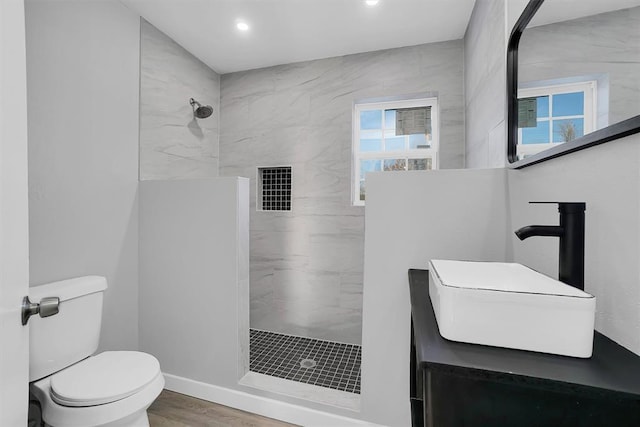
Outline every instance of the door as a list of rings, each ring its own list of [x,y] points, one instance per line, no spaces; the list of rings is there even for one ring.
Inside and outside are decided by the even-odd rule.
[[[28,391],[28,328],[21,325],[20,311],[22,299],[27,293],[28,285],[28,215],[27,172],[27,122],[24,0],[0,0],[0,426],[21,427],[27,425]]]

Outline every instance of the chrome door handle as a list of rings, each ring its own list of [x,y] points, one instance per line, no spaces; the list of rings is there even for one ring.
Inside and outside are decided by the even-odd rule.
[[[32,315],[39,314],[42,318],[51,316],[57,314],[59,311],[59,297],[47,297],[41,299],[40,303],[32,303],[27,295],[23,298],[21,315],[22,319],[22,325],[26,325],[29,319]]]

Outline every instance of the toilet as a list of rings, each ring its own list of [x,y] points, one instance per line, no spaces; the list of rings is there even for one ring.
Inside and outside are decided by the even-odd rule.
[[[146,410],[161,392],[164,386],[164,379],[157,359],[149,354],[135,351],[106,351],[95,355],[99,342],[102,313],[103,295],[107,287],[106,278],[97,276],[88,276],[46,284],[30,288],[29,295],[32,302],[37,302],[46,297],[59,297],[59,314],[44,318],[33,316],[30,320],[30,355],[29,376],[31,401],[30,408],[30,425],[41,425],[39,421],[31,421],[41,415],[41,421],[48,427],[148,427],[149,423]]]

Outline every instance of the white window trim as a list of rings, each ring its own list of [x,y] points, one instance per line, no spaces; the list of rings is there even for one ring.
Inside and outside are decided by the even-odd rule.
[[[378,160],[404,158],[411,159],[418,159],[431,158],[431,170],[438,169],[439,137],[439,125],[438,102],[437,97],[428,97],[430,98],[411,99],[395,101],[368,103],[355,103],[353,113],[352,158],[351,192],[353,206],[364,206],[366,201],[360,200],[360,160],[374,159]],[[360,112],[370,110],[383,110],[409,108],[414,108],[416,107],[431,107],[431,118],[432,128],[430,148],[410,149],[398,151],[374,151],[360,152]]]
[[[580,82],[524,88],[518,90],[518,98],[527,98],[575,92],[584,92],[584,115],[580,116],[553,116],[552,102],[549,103],[549,120],[558,120],[576,118],[584,118],[583,131],[585,135],[594,131],[596,128],[597,114],[596,116],[597,106],[596,104],[597,82],[594,80]],[[550,148],[563,144],[561,143],[520,144],[522,137],[522,128],[518,128],[518,137],[517,152],[518,158],[535,154]],[[552,125],[549,132],[553,132]]]

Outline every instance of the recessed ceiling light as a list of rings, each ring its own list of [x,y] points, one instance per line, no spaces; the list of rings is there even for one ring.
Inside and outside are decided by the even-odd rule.
[[[365,4],[368,6],[374,6],[378,4],[379,2],[379,0],[365,0]]]
[[[241,31],[248,31],[249,29],[249,24],[243,21],[240,21],[236,23],[236,25],[237,29]]]

